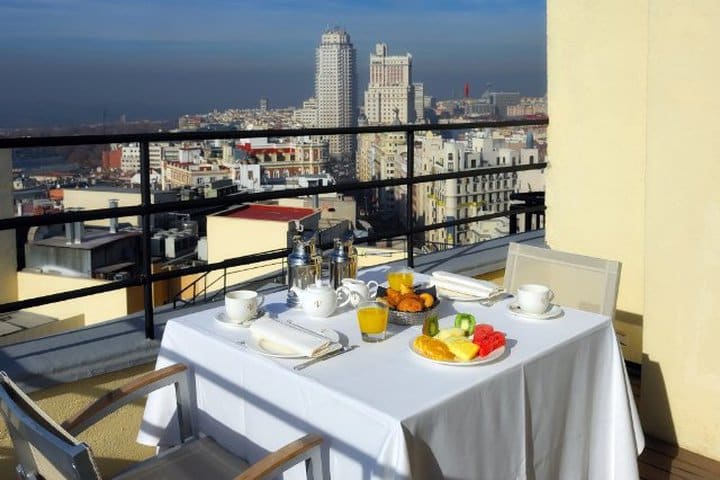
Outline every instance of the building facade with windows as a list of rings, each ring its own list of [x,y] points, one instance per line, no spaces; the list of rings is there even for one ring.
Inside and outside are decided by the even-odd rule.
[[[415,122],[415,98],[412,80],[412,57],[409,53],[402,55],[388,55],[388,48],[386,44],[380,43],[375,46],[375,52],[370,55],[369,72],[369,82],[364,98],[364,112],[369,125],[389,124],[397,119],[401,124]]]
[[[161,174],[162,190],[181,187],[195,187],[209,185],[219,180],[228,179],[232,179],[232,171],[227,167],[213,163],[199,163],[199,164],[184,162],[163,162]]]
[[[315,96],[317,103],[317,127],[350,127],[355,126],[357,117],[356,92],[356,54],[348,33],[344,30],[337,28],[331,28],[324,32],[321,38],[321,42],[316,52]],[[350,156],[354,150],[354,135],[335,135],[328,138],[330,156]]]
[[[264,138],[237,142],[235,146],[240,162],[260,165],[261,175],[270,178],[280,178],[289,176],[319,174],[323,172],[326,168],[329,156],[328,143],[324,141],[319,141],[307,139],[294,142],[269,142]]]
[[[413,197],[414,209],[421,218],[422,223],[430,224],[467,218],[508,210],[511,202],[510,195],[515,192],[544,190],[544,182],[541,176],[537,179],[533,172],[512,172],[481,175],[416,185]],[[444,173],[490,167],[519,165],[539,162],[537,149],[516,149],[505,146],[504,142],[495,140],[488,130],[479,138],[473,138],[471,142],[448,140],[432,133],[416,137],[416,158],[418,163],[415,172],[420,175]],[[426,243],[442,249],[458,245],[473,243],[509,234],[508,218],[503,218],[478,222],[429,231],[425,235]]]
[[[317,127],[318,106],[316,97],[311,97],[304,101],[302,108],[296,109],[293,113],[293,120],[304,127],[309,128]]]

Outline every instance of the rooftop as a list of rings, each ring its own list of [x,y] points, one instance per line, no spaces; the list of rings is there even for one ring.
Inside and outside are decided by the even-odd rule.
[[[242,219],[257,220],[263,220],[283,222],[287,222],[304,218],[315,213],[315,209],[307,208],[289,207],[281,206],[251,204],[235,207],[220,213],[219,215]]]
[[[81,243],[67,243],[66,236],[56,236],[34,241],[35,245],[56,247],[76,249],[87,250],[92,250],[101,246],[112,243],[120,239],[129,237],[140,236],[142,232],[136,231],[110,233],[106,230],[85,230]]]

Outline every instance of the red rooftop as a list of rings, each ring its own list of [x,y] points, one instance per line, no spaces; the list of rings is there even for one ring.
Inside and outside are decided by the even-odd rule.
[[[280,221],[285,222],[302,219],[314,213],[314,209],[269,205],[264,205],[253,204],[249,205],[243,205],[232,209],[222,213],[220,215],[236,218],[259,220]]]

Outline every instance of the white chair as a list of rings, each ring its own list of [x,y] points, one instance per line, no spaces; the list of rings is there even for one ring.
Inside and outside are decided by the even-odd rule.
[[[620,262],[591,257],[515,243],[510,243],[506,262],[504,288],[511,293],[517,293],[518,286],[529,283],[537,283],[549,286],[555,294],[553,303],[613,317],[615,313],[621,267]]]
[[[42,411],[4,372],[0,372],[0,407],[12,439],[18,464],[16,470],[19,479],[43,479],[98,480],[102,478],[98,470],[89,446],[73,437],[122,406],[163,386],[175,385],[182,443],[154,457],[136,464],[114,478],[118,480],[155,480],[212,479],[257,480],[276,477],[285,470],[304,461],[309,479],[322,480],[320,453],[321,436],[309,434],[271,453],[252,465],[224,449],[209,437],[198,437],[192,431],[186,365],[176,364],[142,376],[126,385],[107,394],[93,403],[83,411],[60,426]]]

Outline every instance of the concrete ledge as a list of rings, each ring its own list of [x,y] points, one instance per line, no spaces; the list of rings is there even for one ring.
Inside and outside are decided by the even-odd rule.
[[[166,321],[171,318],[216,307],[211,303],[173,310],[170,305],[156,309],[155,320],[156,340],[145,339],[143,312],[84,328],[69,331],[0,348],[0,369],[4,370],[26,391],[33,391],[155,361]],[[513,242],[527,243],[538,246],[544,246],[544,229],[492,240],[477,244],[457,247],[451,250],[416,256],[415,270],[426,273],[439,269],[469,275],[477,275],[494,271],[504,268],[508,243]],[[287,288],[276,284],[269,284],[255,289],[266,292]]]
[[[142,315],[130,316],[96,325],[11,345],[0,348],[0,367],[26,391],[32,391],[142,364],[154,361],[159,347],[159,341],[146,339],[144,333],[144,319]],[[156,325],[156,330],[162,331],[163,325]]]

